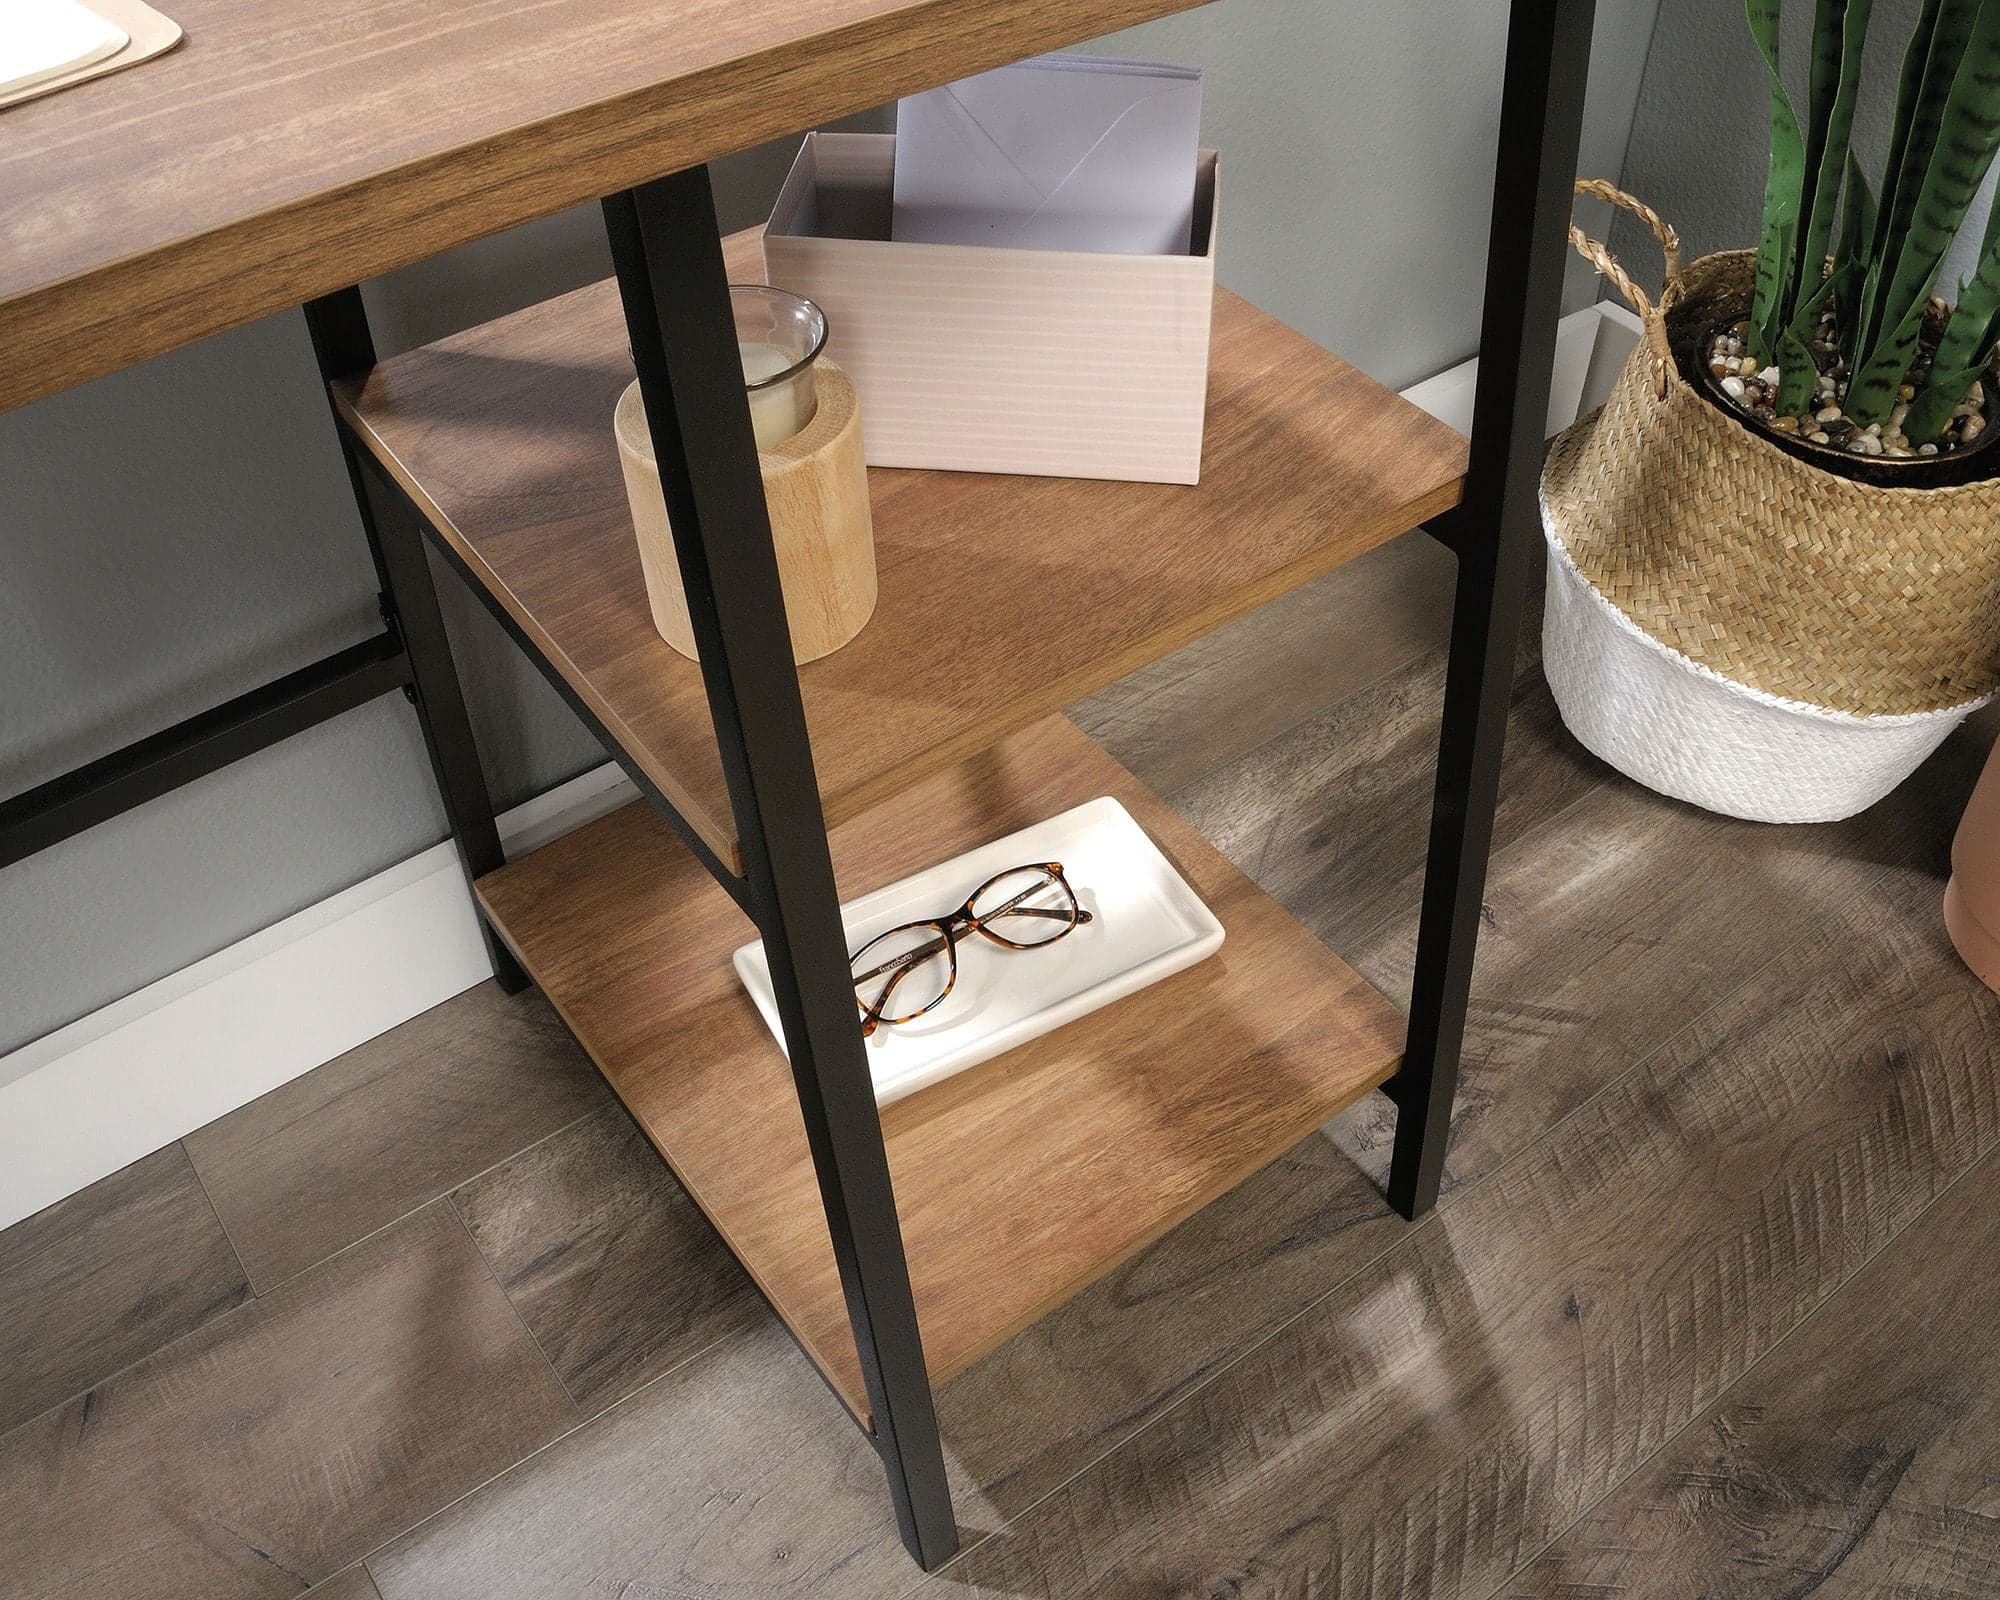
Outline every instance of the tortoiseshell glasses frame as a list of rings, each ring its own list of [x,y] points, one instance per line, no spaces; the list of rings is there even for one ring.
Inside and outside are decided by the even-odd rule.
[[[901,924],[870,939],[849,958],[865,1037],[882,1027],[907,1023],[937,1008],[951,993],[958,979],[957,939],[974,933],[1004,948],[1027,951],[1050,945],[1092,920],[1092,914],[1081,907],[1060,863],[1030,863],[1008,869],[982,882],[959,908],[946,916]],[[921,1003],[901,1013],[889,1014],[897,993],[913,975],[940,959],[946,964],[943,984],[933,996],[929,980],[922,985]],[[1008,937],[1002,929],[1015,925],[1009,919],[1034,919],[1046,936],[1032,939]],[[981,909],[981,903],[1005,883],[1005,897]],[[1025,902],[1045,892],[1057,903],[1031,906]],[[1024,880],[1018,890],[1006,880],[1018,877]],[[931,934],[911,945],[912,936]],[[1047,932],[1049,922],[1062,924]]]

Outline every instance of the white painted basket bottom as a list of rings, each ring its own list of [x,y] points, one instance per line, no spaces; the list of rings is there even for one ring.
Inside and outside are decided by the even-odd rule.
[[[1943,711],[1865,717],[1818,708],[1739,685],[1647,634],[1590,583],[1563,547],[1545,502],[1542,521],[1549,548],[1547,603],[1543,636],[1544,670],[1564,722],[1581,743],[1621,772],[1656,791],[1732,817],[1775,822],[1826,821],[1853,815],[1890,793],[1990,694]]]

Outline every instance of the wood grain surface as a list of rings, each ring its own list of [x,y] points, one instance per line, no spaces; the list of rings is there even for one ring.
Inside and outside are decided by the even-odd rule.
[[[1323,713],[1429,652],[1448,638],[1455,562],[1447,549],[1415,529],[1208,635],[1199,643],[1145,666],[1069,709],[1073,720],[1149,787],[1167,797]]]
[[[872,1600],[906,1591],[917,1577],[881,1504],[875,1460],[787,1337],[734,1336],[413,1534],[377,1560],[390,1600],[587,1600],[623,1582],[634,1595],[722,1591],[739,1578],[765,1595]],[[1193,1387],[1367,1264],[1406,1232],[1366,1173],[1315,1134],[943,1387],[937,1398],[965,1540],[988,1534],[1169,1408]],[[1149,765],[1195,776],[1242,754],[1236,720],[1251,713],[1258,684],[1286,685],[1298,717],[1322,706],[1295,679],[1364,668],[1343,658],[1336,641],[1364,636],[1383,611],[1414,618],[1433,589],[1437,547],[1420,538],[1398,542],[1417,553],[1381,573],[1367,557],[1160,662],[1161,682],[1190,686],[1189,695],[1110,692],[1121,741]],[[1487,1117],[1467,1125],[1454,1161],[1474,1178],[1513,1152],[1493,1145],[1485,1130],[1551,1122],[1587,1093],[1578,1078],[1520,1069],[1511,1058],[1492,1062],[1482,1098],[1518,1109],[1514,1121]],[[588,1319],[609,1360],[646,1358],[653,1316],[639,1276],[613,1268]],[[1386,807],[1422,806],[1428,773],[1408,770]],[[1360,1140],[1376,1123],[1371,1096],[1331,1125]],[[787,1410],[785,1449],[760,1449],[757,1431],[772,1411]],[[709,1428],[697,1461],[684,1445],[704,1416],[749,1418],[749,1425]],[[1408,737],[1435,729],[1430,711],[1402,703]],[[597,1229],[584,1225],[571,1250],[596,1250]],[[682,1233],[660,1248],[690,1254],[699,1243]],[[1310,607],[1310,622],[1292,617],[1294,599]],[[1657,870],[1669,876],[1676,858],[1666,849]]]
[[[878,1459],[869,1441],[828,1398],[812,1364],[768,1317],[693,1359],[369,1558],[383,1600],[778,1600],[826,1593],[889,1600],[907,1591],[921,1576],[900,1546]]]
[[[1777,831],[1710,817],[1594,772],[1572,784],[1573,744],[1553,719],[1527,718],[1515,725],[1465,1068],[1452,1134],[1446,1204],[1459,1204],[1682,1027],[1760,971],[1776,947],[1815,935],[1841,906],[1876,892],[1878,863],[1905,867],[1945,838],[1984,752],[1976,739],[1955,741],[1888,803],[1848,823]],[[1090,1464],[1123,1448],[1233,1362],[1413,1236],[1380,1202],[1394,1115],[1371,1097],[943,1387],[938,1401],[964,1539],[1007,1535],[1008,1524]],[[506,1490],[408,1541],[392,1600],[464,1595],[489,1600],[589,1599],[588,1579],[609,1571],[634,1585],[698,1593],[728,1570],[770,1572],[772,1592],[828,1600],[874,1600],[907,1587],[908,1559],[871,1498],[867,1459],[833,1482],[806,1484],[782,1458],[757,1467],[719,1444],[713,1480],[743,1490],[726,1509],[687,1497],[670,1536],[661,1536],[644,1477],[619,1478],[647,1435],[638,1425],[531,1463]],[[1428,803],[1428,759],[1392,763],[1389,753],[1435,736],[1436,705],[1389,680],[1286,737],[1320,774],[1310,801],[1332,793],[1343,742],[1355,776],[1377,769],[1395,778],[1372,791],[1378,826]],[[1362,926],[1389,900],[1396,915],[1345,950],[1358,969],[1393,995],[1406,987],[1416,908],[1416,864],[1382,851],[1361,875],[1320,874],[1292,909],[1311,925]],[[1286,877],[1283,848],[1304,849],[1309,810],[1288,813],[1283,789],[1232,789],[1237,803],[1282,837],[1263,868]],[[1302,1460],[1340,1481],[1344,1444],[1336,1430],[1301,1445]],[[1211,739],[1225,749],[1231,733],[1201,716],[1182,724],[1191,766]],[[834,1450],[841,1421],[800,1414],[795,1424],[816,1450]],[[1442,1500],[1410,1537],[1441,1542],[1461,1508]],[[636,1396],[665,1429],[695,1396]],[[1503,1470],[1524,1473],[1545,1437],[1516,1439]],[[568,1487],[574,1473],[590,1476],[592,1511],[580,1520]],[[713,1370],[693,1364],[666,1386],[710,1384]],[[1197,676],[1214,636],[1188,652],[1180,670]],[[1757,1004],[1778,1011],[1787,1000],[1776,985]],[[1545,692],[1530,670],[1522,699]],[[1267,1587],[1285,1593],[1282,1565]],[[1630,1237],[1649,1236],[1642,1213]],[[726,1541],[734,1567],[713,1554]]]
[[[434,1199],[437,1195],[606,1103],[600,1079],[545,1000],[535,993],[508,996],[488,981],[446,1009],[435,1008],[188,1135],[187,1150],[259,1294]]]
[[[1818,937],[1844,906],[1879,895],[1882,862],[1901,871],[1943,840],[1984,750],[1966,740],[1870,817],[1822,828],[1774,830],[1717,820],[1600,777],[1550,815],[1515,805],[1505,815],[1486,951],[1452,1152],[1453,1206],[1489,1203],[1490,1180],[1694,1017],[1758,975],[1776,946]],[[386,1600],[586,1600],[615,1579],[633,1591],[702,1594],[749,1582],[762,1594],[864,1600],[905,1592],[914,1576],[893,1530],[882,1519],[870,1460],[797,1382],[802,1360],[772,1342],[693,1363],[629,1400],[615,1429],[594,1424],[395,1547]],[[944,1387],[938,1399],[964,1539],[1011,1539],[1010,1523],[1091,1463],[1129,1448],[1207,1382],[1377,1260],[1399,1260],[1417,1234],[1385,1211],[1367,1173],[1385,1165],[1388,1120],[1371,1097],[1247,1182]],[[730,1428],[709,1447],[707,1476],[669,1446],[708,1405],[756,1421],[761,1391],[796,1411],[792,1448],[762,1456]],[[1455,1538],[1464,1503],[1440,1496],[1432,1506],[1390,1506],[1411,1543],[1442,1548]],[[1347,1439],[1335,1425],[1285,1446],[1335,1490],[1347,1481]],[[1560,728],[1523,728],[1511,748],[1523,782],[1563,759]],[[1538,1429],[1498,1443],[1491,1471],[1509,1481],[1531,1472],[1552,1437]],[[1246,1595],[1335,1592],[1279,1558],[1239,1588]],[[1643,1273],[1655,1219],[1641,1206],[1607,1225],[1606,1249],[1630,1246]],[[1365,972],[1406,962],[1404,916],[1351,953]],[[1778,1015],[1801,999],[1776,982],[1760,983],[1744,1008]],[[1480,1344],[1470,1338],[1439,1358],[1476,1389]],[[1435,713],[1392,695],[1377,708],[1415,730]],[[1381,806],[1421,805],[1426,777],[1406,770],[1407,796],[1385,791]],[[1936,913],[1919,892],[1898,910],[1926,927]],[[1399,1592],[1486,1595],[1443,1579]],[[1511,1287],[1523,1299],[1557,1292],[1530,1275]],[[1332,742],[1321,728],[1296,732],[1327,759]],[[1375,1381],[1394,1394],[1402,1364],[1390,1361]],[[1356,747],[1364,764],[1400,734]],[[1323,892],[1375,894],[1336,878]],[[1927,1146],[1897,1157],[1921,1171]],[[1464,1442],[1446,1426],[1438,1450]],[[765,1392],[735,1359],[764,1373]],[[1335,1151],[1357,1148],[1367,1170]],[[1428,1471],[1429,1445],[1409,1470]],[[1563,1142],[1567,1162],[1587,1141]]]
[[[9,110],[0,150],[0,411],[540,215],[1000,64],[1189,7],[1196,0],[465,0],[419,8],[390,0],[174,0],[185,43],[154,61]]]
[[[929,1367],[937,1382],[950,1377],[1255,1171],[1390,1075],[1402,1047],[1402,1017],[1071,725],[1049,718],[962,767],[930,779],[832,836],[843,896],[851,896],[1100,795],[1115,795],[1170,856],[1228,931],[1221,952],[1194,967],[887,1109],[882,1118]],[[749,925],[647,806],[632,805],[479,880],[481,902],[694,1196],[857,1415],[867,1406],[789,1071],[728,962]]]
[[[1758,1367],[1505,1589],[1511,1600],[1725,1595],[1740,1600],[1893,1596],[1965,1600],[1993,1593],[2000,1574],[2000,1279],[1993,1266],[2000,1237],[2000,1159],[1989,1155]]]
[[[246,1277],[183,1149],[178,1143],[144,1158],[0,1233],[0,1434],[208,1322],[249,1296]]]
[[[1862,863],[1935,865],[1984,761],[1991,729],[1968,727],[1883,803],[1842,822],[1776,829],[1742,825],[1662,798],[1620,778],[1579,747],[1563,727],[1527,646],[1514,697],[1446,1189],[1471,1178],[1494,1156],[1526,1147],[1566,1111],[1732,989],[1777,946],[1808,935],[1829,910],[1855,894]],[[1407,1002],[1444,664],[1441,652],[1405,668],[1170,796],[1177,810],[1392,1000]],[[1344,1119],[1333,1129],[1343,1149],[1378,1177],[1386,1174],[1394,1115],[1372,1101],[1367,1119]]]
[[[880,1600],[905,1593],[920,1580],[887,1513],[878,1462],[866,1440],[827,1398],[808,1361],[771,1320],[724,1340],[373,1558],[385,1600],[596,1600],[597,1594],[738,1595],[748,1599]],[[1203,1380],[1388,1246],[1405,1228],[1371,1183],[1322,1139],[1312,1137],[944,1387],[938,1399],[958,1520],[966,1543],[995,1532],[1070,1475],[1128,1439]]]
[[[379,1593],[364,1566],[357,1564],[316,1586],[305,1594],[300,1600],[380,1600]]]
[[[538,1143],[454,1191],[451,1199],[509,1297],[579,1406],[594,1412],[664,1374],[762,1310],[753,1286],[622,1107],[615,1103]]]
[[[12,1600],[89,1595],[134,1600],[295,1596],[560,1434],[578,1416],[447,1204],[439,1202],[268,1296],[212,1321],[198,1332],[0,1440],[0,1592]]]
[[[1937,880],[1926,871],[1885,868],[1717,1008],[1396,1249],[1121,1449],[1047,1499],[920,1592],[943,1595],[1125,1597],[1289,1591],[1343,1596],[1487,1595],[1720,1395],[2000,1140],[2000,1003],[1955,968],[1936,922]]]
[[[1445,673],[1443,652],[1435,652],[1384,675],[1368,692],[1307,720],[1285,737],[1173,793],[1173,802],[1227,855],[1281,901],[1298,909],[1321,939],[1342,950],[1354,950],[1392,921],[1407,923],[1421,892]],[[1539,671],[1518,679],[1509,709],[1510,760],[1505,771],[1496,830],[1502,840],[1522,835],[1589,793],[1608,770],[1568,737]]]
[[[876,469],[870,473],[879,589],[874,619],[849,646],[800,672],[823,802],[833,824],[889,797],[916,777],[960,759],[1437,514],[1458,500],[1465,441],[1363,374],[1234,296],[1217,296],[1204,480],[1196,487]],[[572,687],[724,861],[737,859],[734,829],[700,671],[660,639],[651,619],[610,419],[632,372],[615,288],[602,283],[387,362],[341,400],[364,440]],[[758,276],[755,232],[732,239],[734,276]]]
[[[1521,1585],[1564,1597],[1646,1578],[1620,1557],[1622,1495],[1657,1481],[1600,1458],[1637,1462],[1693,1385],[1720,1386],[1656,1460],[1673,1471],[1713,1444],[1716,1418],[1747,1439],[1742,1471],[1720,1487],[1688,1475],[1645,1502],[1672,1518],[1698,1498],[1707,1528],[1640,1521],[1630,1541],[1678,1579],[1677,1551],[1715,1557],[1714,1595],[1984,1595],[1988,1578],[1983,1352],[1960,1326],[1985,1320],[1981,1211],[1949,1217],[1962,1250],[1898,1223],[1948,1182],[1990,1111],[1991,1042],[1963,1035],[1943,988],[1979,995],[1935,934],[1943,848],[1996,723],[1964,729],[1893,798],[1850,822],[1784,830],[1734,823],[1651,797],[1575,756],[1531,686],[1519,698],[1444,1208],[1417,1230],[1388,1214],[1375,1188],[1393,1119],[1370,1096],[942,1388],[939,1405],[961,1529],[998,1559],[1068,1503],[1051,1493],[1174,1430],[1185,1472],[1153,1455],[1081,1529],[1141,1594],[1332,1594],[1315,1530],[1408,1558],[1340,1595],[1509,1595],[1496,1570],[1530,1562],[1603,1483],[1613,1497]],[[573,1357],[642,1381],[624,1400],[369,1557],[384,1600],[593,1600],[604,1594],[882,1600],[921,1583],[894,1533],[873,1454],[775,1320],[760,1312],[687,1360],[666,1353],[668,1277],[731,1269],[705,1223],[620,1179],[653,1156],[620,1145],[609,1108],[484,1175],[498,1275],[539,1332],[575,1316]],[[1309,675],[1316,643],[1279,606],[1162,663],[1166,693],[1118,697],[1121,741],[1193,782],[1176,801],[1226,838],[1364,973],[1393,995],[1406,983],[1415,894],[1395,829],[1426,803],[1436,675],[1387,676],[1206,783],[1206,768],[1234,757],[1260,627],[1268,623],[1271,674]],[[363,1485],[322,1512],[335,1542],[407,1496],[404,1447],[389,1403],[364,1421],[232,1434],[200,1476],[207,1494],[256,1504],[263,1479],[336,1463]],[[455,1296],[446,1252],[361,1344],[366,1373],[396,1372],[399,1398],[433,1417],[423,1354]],[[92,1540],[99,1561],[148,1542],[172,1592],[256,1594],[269,1573],[255,1558],[174,1588],[199,1516],[166,1525],[130,1503]],[[1218,1494],[1239,1485],[1257,1557],[1215,1584],[1186,1543],[1215,1536]],[[1359,632],[1384,598],[1354,566],[1326,579],[1320,622],[1331,641]],[[145,1484],[188,1482],[186,1433],[154,1426],[122,1434]],[[203,1420],[212,1417],[200,1334],[147,1360]],[[1326,1335],[1252,1406],[1239,1383],[1303,1317]],[[1253,1428],[1268,1461],[1224,1483],[1204,1441]],[[1889,1244],[1798,1325],[1799,1284]],[[1494,1539],[1521,1504],[1541,1519],[1498,1558]],[[1430,1290],[1447,1258],[1472,1282],[1472,1300]],[[1131,1551],[1147,1518],[1165,1539],[1159,1561]],[[1887,1295],[1914,1309],[1914,1334],[1871,1305]],[[90,1239],[73,1229],[48,1262],[56,1275]],[[1766,1535],[1788,1584],[1757,1585]],[[1375,1472],[1354,1463],[1386,1433],[1395,1442]],[[1936,1067],[1963,1048],[1983,1080]],[[1342,785],[1368,786],[1369,806],[1340,810]],[[1311,808],[1328,806],[1337,831],[1315,840]],[[1715,1289],[1695,1269],[1714,1258],[1729,1269]],[[0,1565],[0,1593],[37,1590]],[[329,1345],[294,1339],[308,1366]],[[1432,1233],[1456,1216],[1448,1253]]]
[[[943,1387],[937,1399],[965,1542],[989,1534],[1160,1416],[1197,1386],[1369,1263],[1407,1233],[1365,1170],[1315,1134]],[[652,1439],[680,1425],[705,1393],[713,1405],[747,1405],[750,1381],[715,1361],[695,1361],[621,1407],[636,1414],[615,1429],[594,1424],[394,1548],[387,1600],[590,1600],[589,1583],[614,1578],[637,1592],[702,1593],[734,1572],[756,1572],[774,1595],[865,1600],[901,1593],[916,1580],[894,1528],[881,1517],[871,1460],[847,1423],[793,1376],[804,1359],[766,1339],[759,1349],[773,1393],[797,1404],[792,1435],[821,1470],[805,1479],[784,1453],[763,1461],[719,1438],[708,1456],[711,1481],[743,1486],[726,1504],[697,1493],[700,1477],[676,1467],[669,1515],[655,1509],[661,1464]],[[1285,601],[1237,623],[1238,642],[1216,633],[1160,664],[1174,682],[1201,683],[1214,660],[1219,697],[1124,699],[1123,736],[1191,774],[1233,754],[1232,680],[1249,690],[1261,638],[1272,675],[1308,670],[1299,656],[1324,652],[1284,619]],[[1598,1084],[1485,1052],[1475,1100],[1503,1102],[1516,1116],[1474,1118],[1455,1143],[1454,1168],[1471,1179],[1514,1152],[1493,1142],[1491,1130],[1547,1127]],[[1364,628],[1387,596],[1360,561],[1321,580],[1313,614],[1333,639]],[[1356,749],[1363,763],[1397,740],[1435,732],[1435,711],[1402,697],[1363,699],[1398,729]],[[1381,1119],[1371,1096],[1333,1122],[1344,1142],[1368,1143]],[[1424,805],[1429,772],[1403,767],[1383,813]],[[1559,929],[1520,937],[1560,971],[1571,945]],[[644,1309],[635,1303],[615,1337],[644,1341]],[[1513,758],[1533,766],[1546,757],[1521,742]],[[1663,850],[1657,875],[1669,878],[1679,857]],[[1531,967],[1519,980],[1532,987],[1544,974]],[[1590,1064],[1610,1073],[1609,1053]],[[1597,1017],[1575,1019],[1581,1036]]]

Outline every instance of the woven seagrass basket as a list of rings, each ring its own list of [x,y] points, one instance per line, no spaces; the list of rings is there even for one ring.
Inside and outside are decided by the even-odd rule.
[[[1875,486],[1843,478],[1789,455],[1705,398],[1684,378],[1707,331],[1748,311],[1755,254],[1730,251],[1682,265],[1674,232],[1642,203],[1603,183],[1579,182],[1577,192],[1608,200],[1646,221],[1667,254],[1667,283],[1656,305],[1601,246],[1572,225],[1571,240],[1626,296],[1645,328],[1606,405],[1557,439],[1541,487],[1550,576],[1544,666],[1565,721],[1586,746],[1648,787],[1728,814],[1774,821],[1826,820],[1859,811],[1896,787],[1966,715],[2000,688],[2000,479],[1932,489]]]

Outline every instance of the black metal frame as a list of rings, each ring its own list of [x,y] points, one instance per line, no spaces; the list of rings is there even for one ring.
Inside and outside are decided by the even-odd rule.
[[[1387,1196],[1399,1212],[1414,1219],[1436,1204],[1444,1172],[1491,843],[1523,604],[1542,546],[1538,493],[1590,49],[1595,0],[1514,0],[1510,22],[1472,434],[1462,503],[1438,530],[1458,558],[1452,630],[1408,1036],[1402,1069],[1385,1089],[1399,1109]]]
[[[381,586],[384,611],[400,640],[409,666],[410,692],[467,885],[505,863],[495,813],[479,757],[423,543],[411,520],[380,519],[360,452],[332,402],[331,386],[337,381],[362,376],[376,365],[376,353],[358,286],[309,302],[303,309],[355,503]],[[497,980],[505,992],[520,992],[530,979],[482,912],[478,924]]]
[[[743,392],[708,172],[698,167],[605,199],[606,226],[745,865],[739,876],[711,851],[403,492],[335,419],[356,501],[380,577],[389,632],[0,806],[0,866],[394,686],[411,692],[467,877],[500,865],[501,848],[426,558],[426,535],[760,929],[881,1453],[905,1543],[928,1571],[955,1553],[958,1536],[880,1124],[855,1015],[826,833],[747,409],[722,398]],[[1388,1198],[1409,1218],[1434,1205],[1444,1173],[1524,593],[1541,545],[1536,492],[1564,267],[1565,239],[1595,0],[1514,0],[1508,43],[1474,427],[1462,505],[1431,529],[1455,551],[1459,565],[1408,1043],[1403,1068],[1384,1088],[1399,1108]],[[376,359],[358,289],[347,289],[305,307],[317,359],[328,384],[365,374]],[[528,981],[491,927],[484,928],[497,973],[512,988]]]
[[[379,582],[384,631],[0,803],[0,869],[398,688],[412,701],[467,882],[504,861],[494,813],[420,539],[413,533],[381,540],[364,488],[357,452],[345,430],[336,428]],[[357,290],[350,289],[304,307],[322,378],[328,382],[372,368],[376,357]],[[497,980],[511,993],[527,986],[527,975],[482,917],[481,928]]]
[[[409,683],[408,662],[393,630],[376,635],[0,803],[0,869],[305,729]]]
[[[853,1010],[852,987],[826,833],[747,405],[716,401],[741,394],[741,371],[708,172],[699,167],[605,199],[604,212],[635,361],[748,880],[750,907],[770,960],[773,988],[874,1421],[872,1437],[885,1464],[903,1540],[927,1571],[955,1553],[958,1537],[874,1092]]]

